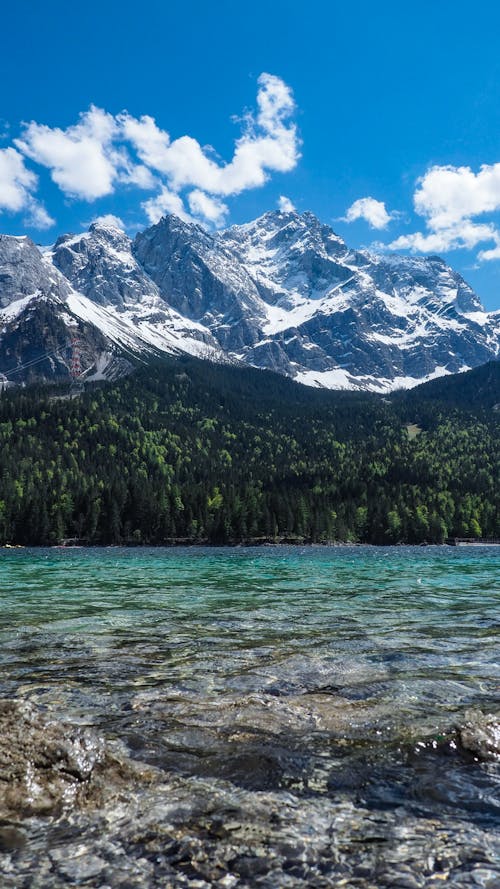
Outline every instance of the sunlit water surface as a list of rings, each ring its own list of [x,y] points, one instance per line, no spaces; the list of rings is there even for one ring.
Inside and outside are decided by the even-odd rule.
[[[0,558],[0,695],[28,698],[60,718],[91,726],[106,738],[123,742],[130,756],[159,768],[194,807],[183,819],[209,860],[205,868],[179,862],[164,843],[154,860],[139,840],[120,856],[111,824],[107,841],[114,853],[99,852],[104,868],[75,874],[41,865],[48,844],[76,843],[71,831],[30,837],[12,868],[9,886],[56,886],[75,881],[94,886],[212,885],[307,886],[500,886],[498,829],[500,814],[498,762],[481,763],[441,741],[464,719],[468,709],[499,712],[500,640],[500,548],[267,547],[224,549],[53,549],[2,551]],[[95,851],[100,842],[82,822],[77,840]],[[227,821],[232,821],[232,857],[222,851]],[[207,827],[207,797],[211,797],[210,823],[223,825],[212,835]],[[168,814],[158,815],[165,836],[169,836]],[[186,830],[177,814],[175,831]]]

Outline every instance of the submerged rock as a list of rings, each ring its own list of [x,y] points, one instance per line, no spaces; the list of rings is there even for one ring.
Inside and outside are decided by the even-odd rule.
[[[465,723],[459,733],[461,743],[463,748],[473,753],[481,759],[488,760],[500,760],[500,718],[492,714],[485,714],[480,710],[470,710],[465,713]]]
[[[134,776],[144,779],[148,777],[147,771],[123,760],[109,750],[104,741],[89,730],[51,718],[26,700],[0,700],[0,819],[17,819],[38,815],[56,815],[78,804],[99,804],[106,794],[121,787]]]
[[[0,817],[24,816],[38,814],[51,814],[73,803],[88,788],[92,773],[104,754],[103,744],[88,731],[83,731],[55,722],[44,716],[30,703],[16,700],[0,700]]]
[[[238,752],[240,769],[248,774],[257,769],[254,755],[274,751],[282,768],[294,767],[305,775],[304,745],[319,744],[317,762],[323,761],[324,778],[285,788],[281,782],[243,780],[228,768],[182,775],[172,769],[152,769],[132,760],[112,741],[104,741],[91,731],[54,718],[23,700],[0,701],[0,867],[3,889],[61,889],[72,885],[116,889],[162,889],[170,887],[241,889],[284,887],[327,889],[340,885],[371,889],[430,888],[439,884],[492,889],[500,884],[499,839],[494,827],[457,816],[436,817],[419,803],[415,812],[411,794],[396,799],[373,795],[368,782],[329,781],[334,769],[344,776],[346,768],[364,773],[359,748],[355,762],[348,753],[350,742],[345,738],[345,751],[334,745],[315,710],[321,702],[313,700],[313,718],[309,696],[305,696],[302,743],[291,738],[289,709],[283,709],[269,731],[260,726],[252,733],[238,725],[239,705],[233,700],[234,731],[212,709],[209,720],[228,763]],[[151,718],[164,738],[173,741],[174,723],[165,724],[148,695],[141,695],[130,712],[139,718],[142,708],[152,707]],[[401,764],[373,760],[375,782],[388,787],[403,779]],[[462,731],[475,731],[476,743],[485,743],[476,727],[487,734],[494,718],[471,713]],[[196,721],[192,710],[188,711],[193,735],[177,738],[177,751],[183,754],[196,740]],[[261,703],[265,712],[281,701],[270,696]],[[205,733],[201,761],[207,763],[209,750]],[[421,783],[428,771],[421,762],[417,773]],[[259,711],[254,694],[252,716]],[[294,763],[285,755],[300,754]]]

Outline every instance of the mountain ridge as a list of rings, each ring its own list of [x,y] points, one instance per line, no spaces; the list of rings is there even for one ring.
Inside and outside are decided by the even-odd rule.
[[[268,368],[313,386],[381,391],[413,386],[426,379],[475,367],[499,355],[500,346],[500,313],[487,313],[469,284],[440,258],[372,254],[351,249],[333,230],[310,213],[271,211],[251,222],[213,233],[170,214],[132,239],[111,224],[97,220],[85,233],[60,236],[52,247],[39,250],[29,238],[0,236],[0,373],[28,381],[38,375],[45,379],[61,379],[71,374],[71,351],[77,349],[84,379],[125,372],[132,359],[147,362],[163,354],[188,354]],[[60,344],[60,351],[50,360],[42,358]],[[45,303],[44,323],[35,316]]]

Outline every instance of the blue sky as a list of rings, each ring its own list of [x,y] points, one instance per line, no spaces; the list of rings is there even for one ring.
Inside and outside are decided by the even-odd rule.
[[[99,215],[114,214],[133,232],[172,209],[213,226],[247,221],[279,204],[314,212],[354,246],[392,245],[394,249],[441,254],[471,282],[488,308],[500,309],[500,55],[498,51],[500,8],[492,3],[439,2],[397,3],[258,0],[244,3],[152,0],[145,4],[88,0],[84,3],[20,1],[3,9],[0,66],[0,230],[15,234],[27,232],[37,241],[48,244],[64,231],[78,231]]]

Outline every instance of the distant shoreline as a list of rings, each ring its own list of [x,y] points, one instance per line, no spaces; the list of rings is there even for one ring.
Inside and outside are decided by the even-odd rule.
[[[206,541],[193,541],[179,538],[174,541],[158,543],[146,543],[126,542],[113,544],[81,542],[42,544],[8,544],[0,545],[0,550],[39,549],[62,549],[66,550],[79,549],[177,549],[181,548],[202,549],[225,549],[229,550],[238,549],[291,547],[298,548],[348,548],[399,549],[404,547],[425,548],[483,548],[500,547],[500,540],[486,541],[454,542],[450,540],[442,543],[423,542],[417,543],[406,542],[381,544],[343,541],[319,541],[282,539],[280,540],[264,539],[245,540],[226,543],[217,543]]]

